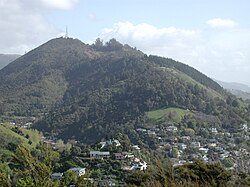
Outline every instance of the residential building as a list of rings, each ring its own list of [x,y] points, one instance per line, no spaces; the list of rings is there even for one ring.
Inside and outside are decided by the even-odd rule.
[[[99,159],[106,159],[110,158],[110,152],[106,152],[96,151],[90,151],[90,158]]]
[[[78,177],[79,177],[85,174],[86,172],[86,168],[76,167],[75,167],[68,170],[75,172]]]
[[[51,175],[51,179],[54,180],[59,180],[63,177],[63,173],[54,173]]]

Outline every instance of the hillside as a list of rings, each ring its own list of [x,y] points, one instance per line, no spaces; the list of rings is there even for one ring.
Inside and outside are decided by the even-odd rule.
[[[10,54],[0,54],[0,69],[1,69],[13,61],[20,57],[20,55],[16,55],[12,54],[14,55]]]
[[[49,132],[64,139],[78,138],[83,142],[94,142],[104,137],[120,132],[133,136],[132,130],[144,119],[145,112],[172,107],[196,111],[210,115],[216,115],[221,119],[220,124],[226,122],[227,126],[233,126],[243,120],[243,114],[239,112],[241,105],[236,98],[228,94],[214,81],[193,68],[174,60],[155,56],[148,56],[130,46],[121,44],[114,39],[104,44],[98,40],[92,45],[87,45],[76,39],[57,38],[50,41],[37,48],[23,56],[0,71],[0,88],[2,108],[1,113],[19,115],[37,115],[42,118],[35,126],[40,130]]]
[[[249,102],[250,98],[250,92],[246,92],[239,90],[229,90],[230,92],[239,98],[241,98],[245,100],[248,100]]]
[[[10,161],[7,159],[10,159],[17,146],[22,144],[29,148],[34,147],[39,144],[41,140],[41,136],[40,135],[37,131],[33,130],[30,130],[22,128],[18,128],[13,125],[13,124],[6,123],[4,124],[0,124],[0,139],[1,143],[0,150],[0,159],[2,162],[5,161]]]
[[[231,82],[215,81],[217,82],[225,89],[234,95],[239,98],[241,98],[245,100],[249,100],[250,98],[250,87],[248,85],[239,83],[233,83],[235,82],[229,83]]]

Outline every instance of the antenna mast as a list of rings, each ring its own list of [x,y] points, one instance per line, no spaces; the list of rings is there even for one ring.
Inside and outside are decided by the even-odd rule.
[[[65,39],[66,38],[68,38],[68,29],[66,25]]]

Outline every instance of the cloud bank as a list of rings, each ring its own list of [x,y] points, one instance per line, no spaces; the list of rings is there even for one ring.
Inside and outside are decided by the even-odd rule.
[[[196,68],[211,77],[220,80],[233,81],[237,81],[250,84],[250,79],[249,75],[250,69],[250,31],[238,28],[233,28],[236,26],[235,22],[219,22],[213,26],[232,28],[213,31],[208,29],[198,30],[175,28],[177,27],[168,27],[160,28],[144,23],[136,25],[130,22],[119,22],[114,24],[112,28],[107,28],[102,31],[99,37],[105,41],[114,38],[122,42],[136,47],[146,53],[159,55],[175,59]],[[211,25],[213,21],[209,20],[208,21]]]
[[[0,53],[15,53],[22,54],[26,51],[31,49],[53,37],[56,37],[60,32],[51,24],[49,22],[46,17],[49,11],[54,9],[65,10],[71,9],[79,1],[77,0],[19,0],[0,0],[0,36]]]

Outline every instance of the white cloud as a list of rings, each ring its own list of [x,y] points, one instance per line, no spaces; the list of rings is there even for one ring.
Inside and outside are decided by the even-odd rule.
[[[0,38],[0,53],[15,53],[22,54],[27,51],[43,43],[52,38],[57,36],[62,31],[58,31],[53,25],[49,23],[46,16],[48,12],[52,9],[68,9],[73,7],[78,0],[24,0],[0,0]]]
[[[149,53],[153,52],[160,55],[164,51],[169,51],[173,49],[180,48],[186,51],[190,48],[187,44],[191,41],[195,41],[199,40],[199,31],[193,30],[189,30],[179,29],[174,27],[160,28],[144,23],[142,24],[134,25],[129,22],[120,22],[115,24],[113,28],[104,29],[100,36],[102,39],[107,40],[111,38],[115,38],[124,43],[129,42],[129,44],[137,47]]]
[[[78,2],[80,0],[41,0],[45,5],[51,8],[60,9],[67,9],[65,10],[73,8]]]
[[[238,23],[232,20],[228,19],[214,18],[215,19],[208,20],[207,23],[211,28],[232,28],[237,26],[238,24]]]
[[[121,22],[114,24],[113,28],[107,28],[103,30],[99,37],[106,41],[112,38],[115,38],[119,41],[136,47],[146,53],[168,57],[188,64],[196,68],[210,77],[226,81],[236,81],[250,84],[250,79],[249,75],[250,69],[250,31],[242,29],[227,29],[218,30],[215,32],[210,32],[210,30],[200,30],[182,29],[174,27],[157,28],[157,27],[145,23],[136,25],[129,22]]]

